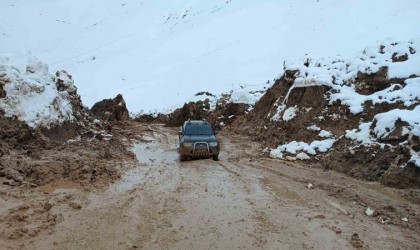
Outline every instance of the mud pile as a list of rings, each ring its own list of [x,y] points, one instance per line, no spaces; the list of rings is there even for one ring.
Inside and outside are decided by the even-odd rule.
[[[94,106],[90,109],[94,117],[107,121],[128,121],[130,117],[129,118],[129,113],[124,99],[121,94],[118,94],[115,98],[111,99],[106,99],[99,102],[93,105]]]
[[[205,119],[210,122],[215,130],[220,130],[224,127],[228,127],[238,117],[247,114],[250,107],[250,105],[245,103],[237,103],[231,101],[231,94],[224,94],[219,97],[207,92],[201,92],[196,94],[198,100],[185,103],[182,107],[175,110],[169,114],[147,114],[139,115],[133,119],[138,122],[155,123],[162,123],[170,127],[180,126],[187,120],[198,120]]]
[[[0,86],[3,94],[0,100],[0,180],[2,184],[15,186],[24,184],[31,186],[35,186],[61,180],[69,180],[84,186],[100,186],[114,179],[119,178],[119,169],[124,168],[131,164],[135,164],[134,155],[126,150],[127,142],[121,141],[124,136],[119,131],[117,127],[105,121],[95,119],[87,108],[83,106],[82,102],[70,74],[65,71],[60,71],[53,75],[48,74],[48,68],[39,62],[28,64],[25,74],[8,65],[0,65]],[[128,161],[126,166],[121,166],[121,161]]]
[[[285,63],[284,73],[255,105],[254,109],[248,114],[237,119],[233,125],[235,131],[249,135],[267,146],[266,154],[272,157],[290,160],[304,160],[323,168],[338,170],[357,178],[380,182],[386,185],[402,188],[420,188],[419,134],[420,114],[420,72],[413,70],[409,72],[411,64],[417,62],[419,57],[416,51],[418,44],[389,42],[362,52],[358,60],[348,61],[338,58],[317,60],[309,58],[293,64]]]

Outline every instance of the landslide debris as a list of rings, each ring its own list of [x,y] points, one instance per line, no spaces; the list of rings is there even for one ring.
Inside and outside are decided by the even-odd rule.
[[[102,186],[120,177],[120,170],[137,164],[134,155],[126,149],[128,142],[123,140],[126,136],[119,128],[125,124],[114,124],[94,118],[89,110],[83,105],[71,75],[64,71],[59,71],[54,75],[48,74],[48,66],[36,60],[31,60],[23,73],[18,69],[7,64],[0,65],[0,84],[2,96],[0,100],[0,184],[16,186],[21,185],[37,186],[60,180],[68,180],[88,188]],[[119,96],[117,100],[123,100]]]
[[[364,50],[356,59],[347,61],[341,58],[316,59],[308,58],[301,61],[291,63],[285,62],[284,73],[255,105],[254,109],[246,115],[236,120],[233,126],[236,132],[247,134],[264,143],[270,150],[264,151],[272,157],[290,160],[304,160],[323,168],[336,170],[361,179],[380,182],[389,186],[401,188],[420,188],[420,168],[418,140],[420,131],[420,72],[410,68],[411,64],[419,61],[419,55],[409,52],[411,48],[419,46],[412,42],[405,43],[385,42],[379,46]],[[395,60],[396,52],[404,54],[404,60]]]
[[[130,119],[128,110],[126,106],[125,100],[121,94],[118,94],[115,98],[111,99],[106,99],[96,103],[91,109],[93,116],[99,119],[112,122],[113,121],[127,121]]]
[[[293,161],[300,160],[325,169],[333,169],[364,180],[377,181],[389,186],[401,188],[420,188],[420,71],[416,65],[420,64],[419,44],[414,42],[398,42],[387,40],[374,46],[368,47],[353,58],[334,57],[324,58],[313,58],[306,56],[301,60],[284,62],[284,72],[268,89],[247,91],[242,91],[239,96],[235,91],[218,96],[205,92],[198,93],[194,99],[172,113],[137,117],[136,119],[149,122],[162,122],[169,126],[180,126],[184,120],[205,118],[211,122],[216,129],[228,129],[238,133],[247,135],[260,142],[266,147],[262,153],[270,157]]]

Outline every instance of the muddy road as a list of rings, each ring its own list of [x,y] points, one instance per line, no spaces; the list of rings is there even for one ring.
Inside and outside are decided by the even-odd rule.
[[[1,208],[0,213],[14,209],[8,216],[17,216],[15,222],[20,223],[18,214],[27,221],[41,221],[45,228],[31,237],[3,237],[0,241],[0,249],[200,249],[351,249],[355,248],[374,249],[420,249],[420,206],[405,199],[402,191],[384,187],[376,183],[362,182],[332,171],[310,168],[299,164],[274,160],[260,156],[261,149],[259,145],[239,136],[223,133],[219,135],[222,146],[220,161],[206,160],[179,162],[177,152],[177,130],[156,125],[142,136],[141,142],[136,143],[133,149],[140,163],[139,167],[127,172],[120,181],[101,191],[87,192],[72,183],[62,182],[46,187],[38,188],[25,196],[26,203],[43,205],[42,211],[28,214],[28,209],[11,208],[22,204],[9,193],[8,208]],[[375,211],[373,217],[365,214],[367,207],[372,207]],[[7,225],[2,224],[3,233],[8,232]],[[52,217],[55,223],[45,223]],[[14,223],[3,218],[3,222]],[[310,182],[313,186],[308,188]]]

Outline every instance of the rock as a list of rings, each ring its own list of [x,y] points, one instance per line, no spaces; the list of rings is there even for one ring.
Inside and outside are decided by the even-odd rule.
[[[91,111],[95,117],[103,120],[110,121],[125,121],[129,120],[129,114],[125,101],[120,93],[113,99],[106,99],[96,103],[92,108]]]
[[[74,209],[80,210],[82,207],[82,206],[78,201],[74,201],[70,203],[69,206]]]
[[[20,183],[13,180],[6,180],[2,183],[5,185],[12,186],[18,186],[19,184]]]
[[[365,95],[369,95],[378,91],[380,91],[387,88],[392,85],[390,84],[393,83],[401,83],[405,82],[398,79],[389,79],[388,76],[388,68],[384,67],[381,67],[377,72],[370,74],[366,73],[358,72],[356,77],[355,82],[356,91],[361,94]]]
[[[407,54],[399,55],[396,53],[395,52],[392,56],[392,62],[401,62],[406,61],[408,60],[408,56]]]
[[[401,218],[401,221],[406,222],[410,221],[407,219],[409,218],[403,217],[405,218]]]
[[[380,216],[379,218],[379,222],[382,224],[386,224],[390,222],[390,218],[387,216]]]
[[[23,180],[23,176],[16,170],[12,168],[6,168],[4,171],[4,173],[6,177],[7,178],[19,183],[21,183]]]
[[[364,242],[360,239],[357,233],[354,233],[351,237],[350,243],[354,246],[352,247],[358,248],[362,248],[364,246]]]
[[[49,128],[43,127],[40,128],[43,134],[51,140],[57,141],[60,142],[65,142],[73,138],[77,135],[77,125],[75,122],[67,121],[66,121],[62,123],[62,124],[50,126]]]
[[[308,183],[306,187],[309,189],[312,189],[313,188],[313,184],[309,183]]]
[[[413,150],[419,152],[420,150],[420,136],[414,135],[415,134],[410,134],[410,136],[408,138],[408,142],[409,144]]]
[[[58,91],[66,91],[72,94],[77,92],[77,88],[74,84],[74,82],[71,75],[66,71],[64,70],[60,71],[57,71],[56,74],[56,87]]]
[[[366,215],[372,217],[374,215],[375,211],[369,207],[368,207],[365,212]]]
[[[49,211],[52,207],[52,204],[48,202],[45,202],[43,206],[43,207],[45,211]]]

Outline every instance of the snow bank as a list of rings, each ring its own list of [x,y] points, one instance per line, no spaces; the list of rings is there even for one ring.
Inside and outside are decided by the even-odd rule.
[[[68,99],[69,95],[68,91],[58,91],[55,82],[55,77],[49,74],[47,65],[35,59],[30,59],[24,72],[8,64],[6,59],[0,60],[0,82],[4,83],[3,87],[7,97],[0,99],[0,109],[2,109],[7,117],[16,117],[21,121],[26,122],[29,126],[34,128],[40,126],[48,127],[51,125],[61,123],[65,121],[73,120],[72,109],[71,103]],[[69,79],[65,79],[66,85],[73,84]]]

